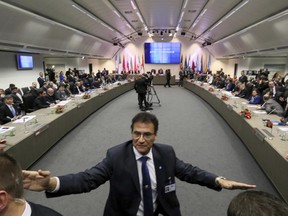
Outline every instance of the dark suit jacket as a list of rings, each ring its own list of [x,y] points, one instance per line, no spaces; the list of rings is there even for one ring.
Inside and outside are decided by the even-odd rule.
[[[83,88],[81,85],[80,87],[77,88],[75,85],[72,90],[72,94],[80,94],[84,92],[84,89]],[[79,88],[79,89],[78,89]]]
[[[140,188],[137,166],[137,162],[134,155],[132,141],[127,142],[116,146],[108,150],[104,160],[90,169],[76,174],[71,174],[59,177],[60,183],[60,190],[56,193],[46,193],[47,197],[55,197],[64,195],[88,192],[96,188],[110,180],[110,192],[106,204],[104,216],[135,216],[138,210],[141,199]],[[222,189],[215,184],[216,175],[200,169],[189,164],[185,163],[177,158],[172,147],[164,144],[154,144],[152,149],[157,183],[158,198],[157,196],[158,205],[165,211],[164,215],[175,216],[181,216],[178,200],[176,196],[176,191],[165,193],[165,187],[175,183],[175,177],[181,180],[194,184],[198,184],[218,191]]]
[[[28,202],[30,206],[32,211],[31,216],[62,216],[61,214],[47,207],[37,204],[30,202]]]
[[[282,106],[275,100],[272,98],[269,99],[269,100],[265,102],[264,107],[264,108],[268,115],[269,113],[271,114],[275,114],[281,116],[283,116],[284,112],[284,110]]]
[[[145,77],[141,77],[143,78],[140,78],[135,81],[134,88],[138,94],[146,94],[148,82]]]
[[[38,96],[34,101],[34,109],[36,110],[44,108],[48,108],[49,107],[49,103],[47,98],[44,96]]]
[[[5,104],[3,104],[3,105],[0,109],[0,121],[4,124],[10,122],[13,117],[14,117],[9,107]],[[21,114],[20,113],[19,107],[13,104],[14,110],[15,108],[16,116]]]
[[[45,81],[44,77],[38,77],[37,81],[38,81],[39,85],[39,89],[40,88],[44,85]]]

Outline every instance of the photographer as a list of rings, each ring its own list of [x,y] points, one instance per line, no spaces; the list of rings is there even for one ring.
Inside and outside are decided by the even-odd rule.
[[[150,108],[146,100],[147,87],[149,83],[149,79],[150,80],[147,76],[148,75],[139,75],[138,79],[135,81],[134,88],[136,91],[138,95],[138,104],[141,111],[152,110],[151,106]],[[144,101],[144,105],[143,107],[143,103]]]

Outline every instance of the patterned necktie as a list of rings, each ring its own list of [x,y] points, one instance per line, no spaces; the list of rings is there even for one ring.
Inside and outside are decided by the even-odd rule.
[[[146,163],[149,158],[146,156],[144,156],[139,159],[142,163],[142,190],[143,194],[144,212],[144,216],[152,216],[153,214],[153,202],[152,195],[151,182],[148,168]]]

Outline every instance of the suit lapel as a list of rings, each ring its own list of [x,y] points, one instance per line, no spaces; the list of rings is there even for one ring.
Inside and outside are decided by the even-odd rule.
[[[154,164],[156,177],[157,183],[157,190],[161,189],[161,187],[163,187],[165,180],[165,164],[163,163],[163,159],[161,159],[161,156],[158,151],[154,148],[152,148]]]
[[[11,110],[10,111],[10,107],[7,105],[6,104],[6,109],[9,114],[8,116],[13,118],[14,116]],[[16,113],[16,110],[15,111]]]
[[[132,144],[128,146],[129,150],[127,152],[126,163],[126,167],[131,176],[133,182],[136,187],[138,192],[140,193],[140,186],[138,172],[137,164],[133,150],[133,146]]]

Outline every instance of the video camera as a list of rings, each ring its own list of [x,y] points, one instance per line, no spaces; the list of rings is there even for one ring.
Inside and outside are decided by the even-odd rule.
[[[149,72],[146,73],[148,74],[144,74],[145,79],[147,80],[147,84],[150,86],[151,86],[153,78],[153,75]]]

